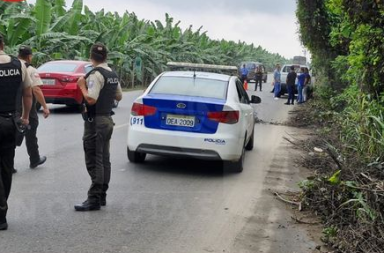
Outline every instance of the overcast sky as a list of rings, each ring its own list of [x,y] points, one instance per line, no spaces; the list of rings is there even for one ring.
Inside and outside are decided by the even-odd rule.
[[[110,11],[116,11],[122,13],[126,10],[130,12],[135,12],[140,19],[165,21],[165,13],[169,13],[176,21],[181,21],[180,27],[185,28],[192,24],[195,30],[202,26],[204,31],[207,31],[209,36],[214,39],[223,39],[236,41],[241,40],[258,46],[259,45],[271,52],[280,54],[290,59],[295,55],[303,55],[303,49],[298,37],[295,13],[296,7],[296,0],[194,0],[192,1],[180,0],[84,0],[84,4],[94,11],[104,9]],[[67,6],[71,6],[73,0],[66,0]],[[34,3],[36,0],[28,0],[28,2]]]

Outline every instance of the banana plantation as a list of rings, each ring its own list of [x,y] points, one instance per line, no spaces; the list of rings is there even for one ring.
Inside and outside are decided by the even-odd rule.
[[[261,47],[240,42],[210,39],[202,28],[196,29],[191,28],[181,29],[180,22],[176,22],[169,15],[165,13],[165,21],[155,21],[141,20],[133,13],[127,11],[123,14],[107,12],[103,10],[94,12],[84,5],[82,0],[75,0],[70,8],[65,7],[65,0],[37,0],[35,5],[28,4],[24,1],[20,3],[14,3],[0,2],[0,31],[6,38],[6,52],[16,55],[19,45],[30,45],[34,51],[34,64],[38,66],[47,61],[62,59],[73,59],[84,60],[88,59],[90,45],[96,42],[101,42],[107,45],[110,51],[109,60],[121,77],[123,85],[127,87],[132,84],[132,76],[135,72],[133,65],[137,57],[142,60],[142,74],[138,76],[139,84],[148,84],[153,78],[166,69],[166,62],[171,61],[177,61],[229,65],[237,65],[243,60],[262,61],[270,70],[275,63],[284,63],[285,59],[280,55],[270,53]]]

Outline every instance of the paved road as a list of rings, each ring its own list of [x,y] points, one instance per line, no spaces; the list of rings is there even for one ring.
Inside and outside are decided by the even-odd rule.
[[[113,170],[107,206],[98,212],[78,213],[73,210],[73,205],[84,201],[90,181],[85,168],[81,137],[82,133],[82,120],[79,114],[66,107],[55,106],[49,119],[44,120],[40,116],[40,126],[38,131],[41,154],[48,157],[47,163],[34,170],[28,169],[29,161],[24,147],[17,149],[16,166],[18,172],[14,177],[14,182],[9,203],[9,230],[0,233],[0,253],[49,252],[71,252],[75,253],[88,252],[141,252],[146,253],[159,252],[163,253],[182,252],[284,252],[290,247],[278,251],[276,243],[263,238],[278,235],[274,226],[268,228],[267,220],[279,220],[281,207],[277,207],[268,200],[265,190],[268,173],[280,152],[282,138],[287,129],[281,126],[256,124],[255,149],[247,153],[244,173],[238,174],[223,174],[219,164],[181,159],[176,160],[152,156],[148,156],[147,162],[141,165],[129,164],[126,155],[127,125],[131,103],[142,91],[124,93],[124,98],[116,112],[115,121],[116,125],[113,136],[111,149]],[[260,94],[263,100],[262,105],[257,105],[258,117],[267,122],[282,122],[287,118],[289,106],[284,106],[282,100],[276,101],[272,99],[271,87],[269,83]],[[259,215],[266,222],[256,222],[255,226],[250,226],[250,222],[255,215]],[[300,247],[292,244],[292,251],[301,252]],[[304,233],[301,238],[304,246],[308,239]],[[250,233],[260,239],[252,242],[254,237],[248,238]],[[290,240],[290,234],[284,236],[285,240]],[[259,227],[258,232],[251,231]],[[291,238],[295,244],[297,238]]]

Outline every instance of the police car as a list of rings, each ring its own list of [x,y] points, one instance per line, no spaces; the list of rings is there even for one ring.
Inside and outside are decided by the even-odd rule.
[[[229,70],[236,74],[237,68],[233,67],[198,64],[180,64],[189,67],[190,71],[175,71],[165,72],[159,75],[142,95],[135,100],[132,106],[128,130],[127,153],[129,161],[133,163],[143,163],[147,154],[180,157],[188,157],[206,160],[222,160],[226,169],[233,171],[242,172],[246,150],[253,150],[255,117],[252,104],[257,104],[261,102],[260,97],[254,96],[250,99],[241,82],[237,76],[215,73],[211,71],[216,70],[222,71]],[[195,71],[200,70],[209,70],[210,72]]]

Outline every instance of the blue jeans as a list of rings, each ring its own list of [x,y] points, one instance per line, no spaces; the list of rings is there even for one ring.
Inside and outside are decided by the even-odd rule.
[[[300,85],[298,87],[298,103],[303,103],[303,89],[304,87]]]
[[[280,97],[281,85],[281,83],[279,82],[275,82],[274,87],[274,97]]]

